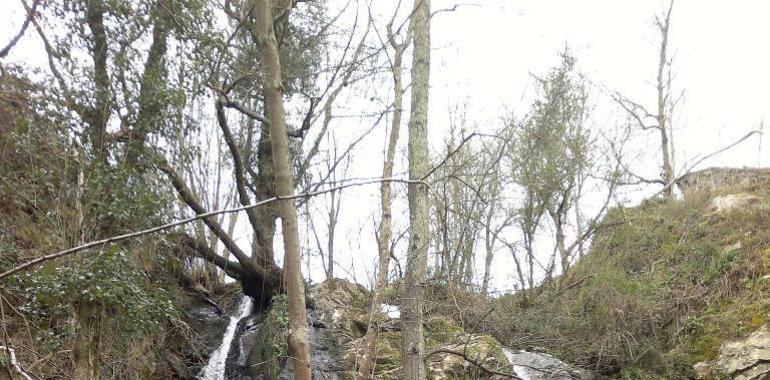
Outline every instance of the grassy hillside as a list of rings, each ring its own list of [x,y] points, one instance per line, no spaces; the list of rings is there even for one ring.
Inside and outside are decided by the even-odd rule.
[[[696,362],[714,359],[721,344],[726,340],[745,335],[763,325],[770,317],[770,180],[743,187],[722,188],[711,192],[694,193],[679,201],[649,200],[638,207],[615,209],[609,214],[589,253],[576,264],[568,275],[526,296],[509,296],[498,300],[502,321],[512,327],[509,337],[514,345],[543,348],[565,359],[598,371],[605,376],[631,379],[686,378],[694,376],[691,366]],[[747,205],[727,211],[716,211],[713,206],[714,198],[727,194],[739,194],[750,199]]]

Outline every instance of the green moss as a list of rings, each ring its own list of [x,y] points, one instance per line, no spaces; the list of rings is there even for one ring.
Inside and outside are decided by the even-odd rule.
[[[400,347],[401,341],[401,334],[397,332],[383,332],[378,335],[377,340],[377,352],[375,374],[382,374],[390,372],[398,368],[402,365],[402,356]]]
[[[431,347],[444,343],[449,343],[456,337],[465,331],[451,319],[446,316],[431,316],[426,323],[424,332],[428,340],[428,345]]]
[[[276,379],[281,369],[281,365],[287,355],[288,351],[286,340],[286,335],[288,331],[289,322],[287,300],[285,295],[278,295],[273,298],[271,307],[267,313],[257,336],[255,345],[248,357],[249,369],[249,373],[253,376],[258,376],[262,375],[266,379]]]

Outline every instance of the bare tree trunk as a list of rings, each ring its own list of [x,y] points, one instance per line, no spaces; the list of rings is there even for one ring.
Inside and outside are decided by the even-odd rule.
[[[382,316],[380,306],[382,302],[384,289],[386,285],[390,260],[391,222],[391,187],[389,182],[382,182],[381,187],[381,209],[380,232],[377,240],[379,257],[378,262],[378,270],[372,296],[372,301],[370,311],[370,316],[364,341],[364,346],[359,370],[356,375],[357,380],[369,379],[371,374],[375,357],[375,351],[376,335],[379,328],[378,324]],[[402,64],[403,54],[411,34],[411,29],[407,32],[407,36],[404,42],[400,44],[396,42],[392,30],[392,21],[387,26],[389,40],[395,51],[392,70],[394,82],[394,111],[383,170],[382,178],[390,178],[393,174],[393,166],[401,122],[403,97],[402,70]]]
[[[491,225],[493,216],[495,211],[494,201],[487,211],[485,230],[485,246],[486,250],[484,274],[482,284],[482,294],[487,295],[491,274],[491,266],[494,255],[494,242],[497,237],[497,231],[494,231]]]
[[[262,83],[267,105],[267,111],[270,122],[271,142],[276,181],[276,196],[289,196],[293,194],[293,179],[290,165],[283,99],[283,89],[280,62],[272,17],[272,0],[255,0],[254,9],[261,63]],[[287,291],[289,319],[289,334],[287,338],[289,351],[292,357],[295,379],[311,380],[311,373],[304,285],[301,269],[300,249],[296,207],[292,199],[284,199],[279,202],[279,211],[281,217],[285,252],[284,261],[284,284]]]
[[[562,274],[566,274],[568,270],[570,265],[569,258],[569,253],[566,247],[565,240],[565,234],[564,230],[563,219],[561,213],[556,211],[548,211],[551,217],[555,228],[556,250],[559,253],[561,266]]]
[[[328,216],[328,220],[327,257],[327,280],[333,280],[334,278],[334,239],[336,227],[336,222],[337,222],[335,210],[336,210],[335,204],[337,196],[336,192],[332,192],[330,195],[331,201],[331,205]],[[333,287],[333,281],[330,283]]]
[[[670,144],[669,139],[667,125],[668,112],[666,108],[667,104],[671,101],[668,97],[668,93],[670,89],[666,82],[665,75],[665,69],[668,65],[667,56],[668,35],[670,16],[673,4],[673,0],[662,23],[659,19],[658,24],[661,34],[661,43],[659,55],[659,60],[657,82],[658,108],[657,115],[657,128],[659,129],[661,137],[661,147],[663,159],[663,179],[666,185],[674,181],[674,173],[671,161],[671,155],[673,148]],[[673,186],[667,186],[664,193],[669,197],[673,195]]]
[[[428,189],[424,184],[410,183],[408,187],[408,199],[410,214],[410,232],[404,295],[401,301],[402,311],[402,330],[403,380],[422,380],[426,378],[425,368],[423,359],[424,347],[422,323],[423,315],[424,283],[426,279],[428,244],[429,240]],[[430,62],[430,0],[415,0],[414,7],[410,22],[413,33],[414,48],[413,52],[411,113],[409,123],[409,142],[408,146],[409,176],[411,180],[421,180],[428,172],[429,161],[428,136],[429,78]]]

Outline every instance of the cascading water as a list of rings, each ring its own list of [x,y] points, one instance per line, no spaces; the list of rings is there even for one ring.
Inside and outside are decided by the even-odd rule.
[[[221,344],[212,354],[206,366],[202,369],[198,378],[201,380],[225,380],[225,375],[226,363],[231,344],[236,332],[239,321],[250,314],[252,306],[252,301],[251,297],[244,295],[240,301],[236,314],[230,317],[230,322],[226,330]]]

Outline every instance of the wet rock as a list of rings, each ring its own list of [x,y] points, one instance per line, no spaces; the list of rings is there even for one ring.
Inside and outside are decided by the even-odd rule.
[[[223,334],[229,322],[229,317],[220,313],[217,306],[212,304],[195,292],[181,292],[177,299],[179,309],[183,311],[182,319],[185,333],[171,338],[168,354],[174,356],[170,361],[168,356],[164,357],[170,368],[179,378],[193,378],[201,369],[210,355],[221,343]]]
[[[311,366],[313,375],[313,379],[336,380],[340,379],[339,373],[343,370],[337,363],[336,357],[333,344],[327,333],[326,328],[315,327],[309,326],[309,340],[311,351]],[[279,380],[290,380],[294,379],[292,361],[287,359],[277,378]]]
[[[505,350],[505,354],[515,374],[522,379],[535,380],[554,380],[593,379],[594,377],[590,372],[575,368],[546,353],[536,352]]]
[[[249,370],[250,365],[249,354],[254,350],[258,340],[259,335],[263,326],[263,318],[260,311],[254,311],[251,315],[241,320],[238,325],[230,350],[227,361],[226,378],[232,380],[249,380],[259,378],[254,376]]]
[[[761,328],[744,339],[725,343],[720,348],[718,357],[716,361],[716,366],[720,371],[736,380],[741,380],[764,379],[770,378],[770,329],[767,324],[761,327]]]

